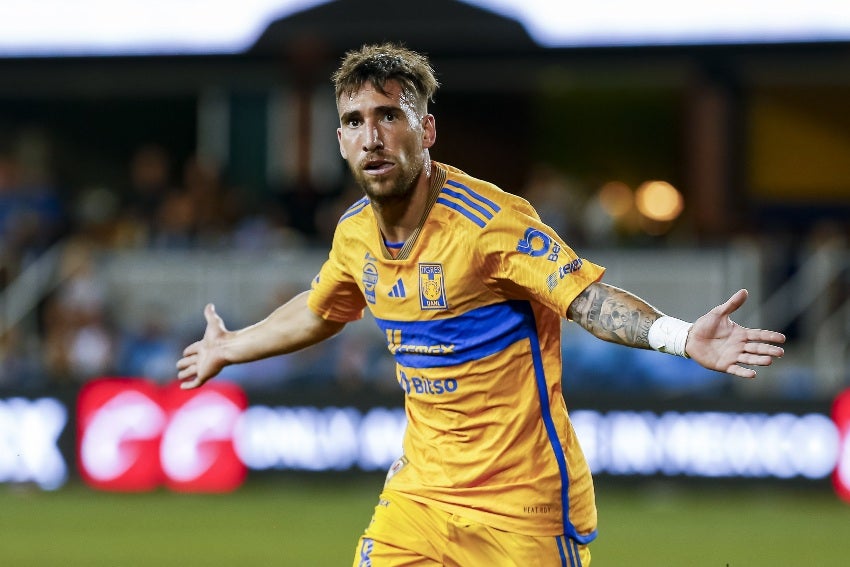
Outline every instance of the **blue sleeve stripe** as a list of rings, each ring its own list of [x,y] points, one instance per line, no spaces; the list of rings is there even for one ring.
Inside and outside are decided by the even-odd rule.
[[[368,203],[368,198],[364,197],[355,203],[345,211],[339,220],[338,224],[344,220],[359,213],[365,208]]]
[[[446,183],[456,188],[461,189],[467,193],[471,197],[488,206],[494,213],[500,211],[500,207],[495,203],[479,194],[474,191],[468,187],[456,181],[452,180],[448,180]]]
[[[529,304],[524,301],[511,301],[482,307],[452,318],[427,321],[406,322],[375,318],[377,323],[387,337],[401,336],[400,345],[389,344],[388,347],[400,365],[412,368],[435,368],[452,366],[481,359],[496,353],[536,332],[532,327],[534,323]],[[421,352],[431,347],[432,353]]]
[[[466,209],[461,205],[440,197],[437,199],[436,203],[441,204],[459,212],[480,227],[484,228],[486,224],[483,220],[476,216],[471,212]]]
[[[446,188],[442,190],[442,194],[446,194],[458,199],[459,199],[469,206],[473,208],[480,213],[489,220],[493,218],[493,213],[486,209],[482,206],[473,202],[473,201],[466,196],[462,194]]]

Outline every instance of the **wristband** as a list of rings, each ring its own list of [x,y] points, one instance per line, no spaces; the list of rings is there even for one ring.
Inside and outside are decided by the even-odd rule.
[[[690,358],[685,351],[686,344],[689,332],[693,324],[670,316],[663,315],[651,324],[648,334],[648,341],[651,348],[657,351],[684,357]]]

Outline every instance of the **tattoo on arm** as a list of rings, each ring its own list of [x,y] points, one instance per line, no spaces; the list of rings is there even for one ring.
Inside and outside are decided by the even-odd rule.
[[[585,289],[573,302],[567,312],[568,317],[599,338],[624,345],[642,348],[649,348],[648,333],[652,324],[661,314],[658,310],[636,296],[624,290],[605,284],[597,282]]]

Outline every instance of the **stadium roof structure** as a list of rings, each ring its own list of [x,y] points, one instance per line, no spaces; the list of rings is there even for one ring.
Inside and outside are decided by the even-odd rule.
[[[396,0],[372,0],[366,4],[359,0],[337,0],[288,15],[272,22],[248,51],[249,54],[270,55],[283,55],[309,47],[338,54],[366,43],[389,41],[400,42],[411,48],[433,55],[448,56],[461,53],[465,56],[533,53],[542,50],[519,21],[486,9],[455,0],[432,0],[427,3],[409,3]]]

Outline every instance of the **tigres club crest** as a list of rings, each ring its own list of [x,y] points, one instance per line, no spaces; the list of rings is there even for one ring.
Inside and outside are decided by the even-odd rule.
[[[421,309],[426,310],[444,310],[448,308],[445,291],[443,269],[442,264],[428,264],[420,263],[419,268],[420,276],[419,280],[420,304]]]

